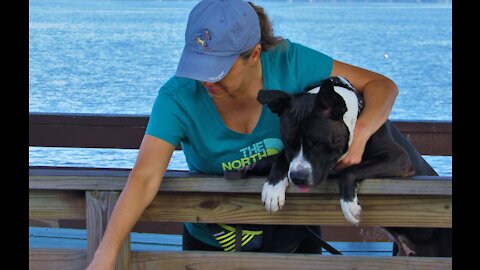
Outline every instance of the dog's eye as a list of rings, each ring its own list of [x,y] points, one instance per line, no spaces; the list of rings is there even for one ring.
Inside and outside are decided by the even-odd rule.
[[[318,140],[313,140],[309,143],[310,145],[308,146],[313,147],[320,147],[324,145],[324,143],[322,141]]]

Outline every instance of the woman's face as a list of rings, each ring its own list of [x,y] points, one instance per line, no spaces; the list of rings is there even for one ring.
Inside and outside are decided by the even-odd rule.
[[[249,69],[248,60],[239,56],[223,79],[217,82],[200,82],[206,89],[211,98],[219,98],[235,94],[242,84],[247,73],[248,67]]]

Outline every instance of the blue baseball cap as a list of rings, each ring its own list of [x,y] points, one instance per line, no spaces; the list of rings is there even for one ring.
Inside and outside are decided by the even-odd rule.
[[[185,45],[176,72],[176,76],[189,78],[206,82],[216,82],[221,80],[228,72],[240,54],[253,48],[260,40],[261,34],[259,20],[256,12],[248,2],[241,0],[202,0],[190,12],[185,33]]]

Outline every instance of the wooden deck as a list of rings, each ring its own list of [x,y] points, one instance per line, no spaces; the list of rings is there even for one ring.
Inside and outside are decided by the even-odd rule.
[[[418,259],[412,260],[391,260],[392,243],[388,242],[329,242],[333,247],[342,252],[342,256],[332,255],[324,251],[321,265],[316,261],[312,261],[310,256],[306,256],[299,254],[293,254],[292,260],[285,260],[285,257],[277,254],[266,254],[256,259],[254,254],[246,254],[243,260],[238,254],[224,258],[222,253],[214,253],[210,259],[204,253],[190,252],[183,252],[183,256],[179,256],[181,249],[181,236],[175,235],[140,233],[131,233],[131,249],[135,262],[133,269],[242,269],[246,266],[250,269],[272,269],[281,265],[282,269],[312,269],[308,263],[315,263],[315,269],[347,269],[336,267],[339,261],[349,261],[360,264],[354,269],[408,269],[413,266],[419,269],[446,269],[438,263],[449,264],[449,259],[434,261],[428,258],[421,258],[419,264]],[[30,269],[83,269],[86,265],[87,234],[85,230],[52,228],[29,228],[29,241],[31,258],[42,257],[42,260],[35,260],[35,264],[31,265]],[[226,260],[237,260],[236,267],[222,267],[227,262],[222,262],[217,265],[213,262],[219,258]],[[154,266],[164,262],[169,263],[167,268],[155,268]],[[56,268],[52,268],[47,259],[56,260]],[[274,261],[259,261],[259,259],[269,259]],[[256,260],[252,263],[252,257]],[[333,259],[327,257],[338,257]],[[189,259],[193,264],[188,263]],[[287,256],[292,257],[292,253]],[[400,266],[405,262],[405,266]],[[300,260],[301,264],[297,264]]]
[[[58,227],[63,219],[82,222],[86,225],[79,230],[68,231],[68,237],[63,237],[65,228],[30,228],[30,269],[84,269],[100,240],[115,202],[127,179],[129,170],[125,169],[30,167],[29,180],[29,215],[31,224]],[[219,176],[203,175],[193,175],[180,171],[168,171],[157,195],[152,203],[143,213],[139,223],[164,224],[180,224],[184,222],[209,222],[276,224],[319,224],[334,229],[336,234],[343,234],[353,228],[344,218],[339,206],[337,185],[327,181],[307,194],[288,189],[286,207],[277,214],[268,214],[261,205],[259,198],[264,178],[252,178],[230,181]],[[426,258],[390,257],[386,251],[391,249],[391,242],[371,240],[367,242],[344,243],[327,239],[331,244],[348,253],[342,256],[322,256],[295,254],[242,253],[230,254],[215,252],[182,252],[178,250],[181,236],[160,234],[155,237],[141,232],[132,232],[120,251],[117,261],[117,269],[279,269],[415,269],[452,269],[452,258]],[[452,177],[414,177],[402,179],[366,179],[358,190],[363,209],[361,225],[353,229],[366,230],[378,226],[439,227],[452,228]],[[124,148],[133,149],[139,146],[148,118],[143,116],[94,115],[74,114],[30,114],[30,146]],[[393,122],[413,143],[422,154],[451,156],[451,122],[426,121],[422,122]]]

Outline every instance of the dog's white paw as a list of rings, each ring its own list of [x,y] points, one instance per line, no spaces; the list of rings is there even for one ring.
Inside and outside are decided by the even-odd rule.
[[[357,197],[356,197],[351,201],[346,201],[342,199],[340,199],[340,203],[344,216],[348,222],[349,221],[352,224],[356,226],[358,225],[360,221],[361,207],[358,203]]]
[[[262,192],[262,201],[266,210],[273,213],[279,210],[284,206],[285,202],[285,192],[288,185],[288,178],[286,177],[280,181],[276,185],[272,185],[265,181]]]

